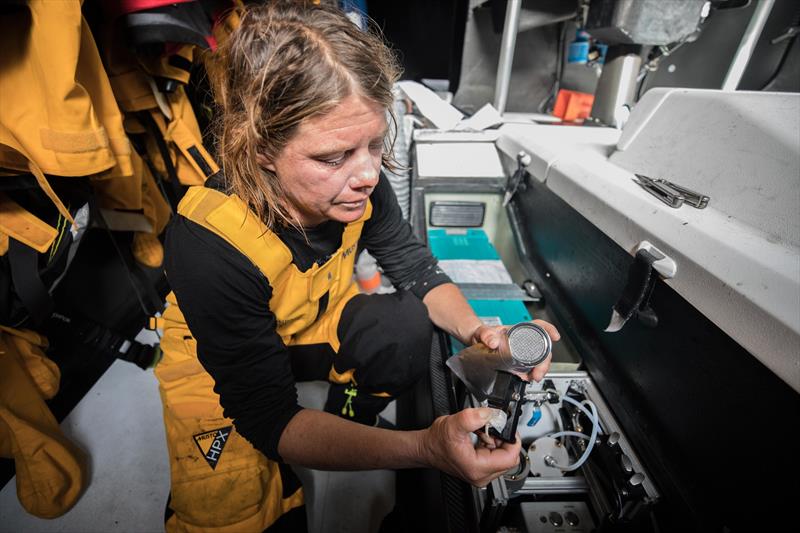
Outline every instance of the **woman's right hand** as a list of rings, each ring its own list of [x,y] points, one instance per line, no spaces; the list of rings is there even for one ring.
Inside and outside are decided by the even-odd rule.
[[[438,417],[428,429],[423,431],[421,442],[421,452],[431,466],[460,478],[478,487],[483,487],[516,465],[518,465],[521,442],[518,437],[515,444],[504,442],[495,447],[482,444],[473,444],[472,433],[476,430],[484,427],[493,414],[493,410],[489,408],[469,408],[453,415]]]

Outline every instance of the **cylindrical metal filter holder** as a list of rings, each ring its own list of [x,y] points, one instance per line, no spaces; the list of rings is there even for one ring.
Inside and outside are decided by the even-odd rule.
[[[516,364],[524,367],[530,369],[540,364],[546,359],[552,348],[552,342],[550,337],[544,329],[536,324],[532,323],[519,323],[509,329],[507,334],[510,353]]]
[[[552,347],[552,342],[546,331],[536,324],[525,322],[510,327],[501,338],[499,347],[493,350],[481,343],[477,343],[462,350],[447,360],[447,365],[454,373],[480,401],[484,400],[491,391],[495,381],[497,371],[527,373],[533,368],[545,361]]]

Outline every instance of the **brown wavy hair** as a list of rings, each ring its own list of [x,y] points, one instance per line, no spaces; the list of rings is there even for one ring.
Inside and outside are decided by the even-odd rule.
[[[206,64],[218,109],[214,126],[217,156],[224,170],[228,192],[237,195],[272,230],[279,224],[300,225],[289,213],[284,202],[285,196],[277,176],[257,163],[258,154],[274,161],[305,120],[325,114],[351,94],[357,94],[383,107],[392,119],[392,87],[400,72],[395,56],[373,24],[368,31],[362,31],[337,8],[305,2],[274,1],[264,5],[249,5],[239,9],[241,23],[220,46]],[[383,165],[394,168],[391,152],[394,137],[390,133],[385,141]]]

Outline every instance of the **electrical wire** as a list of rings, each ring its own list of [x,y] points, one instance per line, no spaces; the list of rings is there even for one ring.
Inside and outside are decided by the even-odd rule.
[[[576,407],[583,412],[584,415],[592,421],[595,425],[599,425],[599,418],[597,418],[596,410],[594,415],[588,410],[580,403],[570,397],[565,395],[563,397],[557,390],[551,389],[547,389],[547,392],[552,392],[559,400],[566,401],[572,404]],[[584,400],[587,404],[594,405],[588,400]]]
[[[547,408],[547,409],[551,416],[558,426],[560,432],[565,430],[562,419],[561,418],[549,402],[544,404]]]
[[[553,438],[558,438],[564,436],[570,436],[585,439],[587,440],[590,439],[590,436],[580,432],[574,431],[559,431],[559,432],[548,435],[548,437]]]
[[[592,409],[593,418],[592,419],[593,427],[591,436],[589,440],[589,443],[580,458],[574,464],[567,466],[562,466],[555,463],[552,465],[564,471],[572,471],[577,469],[582,466],[587,459],[593,448],[596,442],[599,427],[599,423],[596,408],[593,403],[589,403]],[[572,399],[565,396],[565,399],[571,400]]]
[[[587,416],[592,423],[592,435],[588,437],[589,443],[580,457],[576,462],[570,465],[560,465],[553,460],[547,465],[565,471],[573,471],[581,467],[588,458],[596,442],[598,433],[600,429],[599,418],[596,407],[593,402],[586,400],[583,402],[579,402],[566,395],[560,396],[557,391],[552,391],[562,400],[572,404]],[[553,437],[558,436],[580,436],[580,438],[588,438],[585,434],[577,432],[566,431],[562,431],[549,436]],[[591,414],[586,408],[583,404],[588,405],[591,410]]]
[[[566,42],[566,22],[559,23],[557,46],[556,67],[555,79],[546,97],[540,103],[537,108],[540,113],[544,113],[548,111],[550,104],[557,96],[563,76],[564,64],[564,49]]]

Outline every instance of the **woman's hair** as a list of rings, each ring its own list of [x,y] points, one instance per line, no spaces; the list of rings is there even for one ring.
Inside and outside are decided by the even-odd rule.
[[[274,229],[277,223],[296,225],[284,203],[285,196],[276,174],[258,164],[256,155],[260,154],[271,160],[276,159],[304,120],[325,114],[350,95],[357,94],[381,106],[391,113],[393,101],[392,88],[400,73],[395,57],[376,30],[362,31],[337,8],[299,2],[274,1],[264,5],[249,5],[240,11],[241,23],[210,59],[208,71],[218,108],[215,129],[218,158],[224,170],[228,189],[242,199],[269,228]],[[387,137],[383,156],[384,164],[391,164],[391,144]]]

